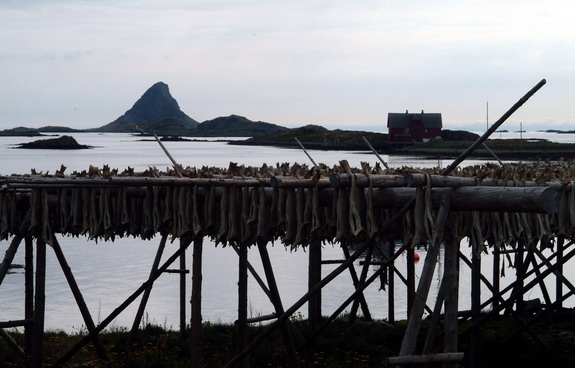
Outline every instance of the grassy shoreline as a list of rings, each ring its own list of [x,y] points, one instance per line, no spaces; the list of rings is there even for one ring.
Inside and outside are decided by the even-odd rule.
[[[492,367],[507,367],[511,366],[536,367],[547,365],[557,367],[575,367],[575,313],[571,308],[549,312],[529,326],[530,332],[515,333],[522,325],[516,318],[500,316],[489,322],[482,329],[482,365]],[[325,367],[381,367],[382,358],[398,354],[406,324],[404,320],[397,322],[391,326],[387,323],[360,320],[351,325],[342,317],[337,320],[316,340],[314,350],[302,349],[297,353],[302,366]],[[100,336],[111,358],[111,363],[98,359],[92,345],[87,345],[67,363],[68,367],[190,367],[190,339],[155,325],[148,324],[136,334],[133,345],[127,345],[129,331],[125,328],[116,328],[104,331]],[[236,328],[229,324],[203,323],[202,359],[204,367],[222,367],[236,354]],[[286,367],[288,360],[280,333],[274,334],[255,350],[249,358],[249,367]],[[86,331],[71,334],[55,331],[45,333],[45,363],[48,367],[85,335]],[[9,348],[4,340],[0,340],[0,361],[3,367],[25,367],[24,362]],[[296,347],[302,343],[307,333],[307,321],[297,317],[291,319]],[[463,334],[459,339],[459,351],[466,353],[463,366],[470,366],[470,335]],[[264,329],[264,324],[249,327],[250,340]],[[428,322],[424,319],[418,342],[420,348],[423,344]],[[18,343],[23,344],[23,335],[8,331]],[[468,320],[460,325],[460,332],[470,325]]]

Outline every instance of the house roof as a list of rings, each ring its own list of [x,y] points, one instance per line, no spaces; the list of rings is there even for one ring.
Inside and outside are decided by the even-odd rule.
[[[405,113],[389,113],[388,116],[387,128],[404,128],[409,126],[410,122],[418,120],[427,128],[442,128],[442,120],[441,113],[410,113],[406,111]]]

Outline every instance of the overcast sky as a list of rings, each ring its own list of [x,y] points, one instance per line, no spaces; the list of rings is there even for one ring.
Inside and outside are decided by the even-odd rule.
[[[575,129],[575,4],[572,0],[520,1],[457,1],[295,0],[286,1],[258,0],[201,1],[151,0],[125,1],[3,0],[0,4],[0,129],[24,126],[64,125],[79,128],[99,127],[124,114],[153,83],[164,81],[184,112],[199,122],[232,114],[292,127],[315,123],[330,128],[386,130],[387,113],[409,111],[442,112],[444,128],[477,130],[496,120],[543,77],[548,83],[506,122],[504,128],[515,131],[521,122],[526,130],[553,128]]]

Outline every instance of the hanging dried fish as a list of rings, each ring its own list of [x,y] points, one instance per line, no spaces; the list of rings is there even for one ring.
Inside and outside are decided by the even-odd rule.
[[[272,188],[271,203],[269,207],[269,211],[268,226],[269,232],[268,236],[272,239],[281,236],[281,228],[279,224],[278,217],[279,208],[278,208],[280,201],[280,190],[276,188]]]
[[[366,212],[366,224],[368,236],[372,239],[376,235],[378,230],[377,226],[377,222],[375,218],[375,210],[373,204],[373,178],[369,175],[368,180],[369,184],[366,193],[366,201],[367,205]]]
[[[34,234],[38,232],[41,228],[42,224],[41,216],[42,206],[42,202],[41,191],[37,189],[32,189],[30,197],[30,209],[31,213],[30,224],[28,227],[28,233]]]
[[[276,219],[275,225],[277,229],[278,229],[285,234],[287,230],[286,222],[287,204],[287,189],[278,189]]]
[[[360,213],[362,212],[361,210],[360,197],[358,194],[358,191],[356,181],[356,175],[351,173],[351,184],[349,196],[349,221],[351,233],[356,237],[361,238],[360,234],[365,234],[365,230],[363,226]]]
[[[349,216],[350,210],[349,195],[349,191],[344,188],[338,188],[338,200],[336,209],[337,217],[337,228],[336,232],[335,241],[340,242],[349,240],[350,226]]]
[[[413,246],[419,246],[427,240],[426,224],[425,226],[426,218],[426,200],[425,189],[421,186],[416,187],[416,199],[414,207],[414,231]]]
[[[50,211],[48,203],[48,194],[46,189],[41,189],[41,196],[42,206],[41,210],[42,226],[41,235],[40,239],[51,246],[53,245],[53,239],[52,232],[50,224]]]
[[[103,188],[100,193],[101,210],[103,214],[102,218],[104,233],[105,241],[109,240],[113,241],[115,238],[115,229],[113,221],[113,206],[111,196],[111,190],[108,188]]]
[[[307,237],[306,233],[305,214],[306,200],[305,195],[304,188],[298,188],[295,190],[296,210],[296,237],[294,241],[294,245],[302,245]]]
[[[302,232],[301,236],[307,243],[309,240],[312,224],[313,208],[313,188],[301,188],[303,191],[305,199],[305,202],[303,216],[303,222],[301,232]]]
[[[162,225],[168,232],[172,231],[173,234],[174,221],[173,212],[174,214],[173,206],[173,202],[172,198],[174,195],[174,189],[172,186],[168,186],[164,200],[164,212],[162,221]]]
[[[285,226],[286,230],[285,235],[283,240],[286,245],[292,246],[292,251],[294,248],[294,242],[296,238],[297,232],[297,214],[295,192],[292,188],[286,189],[285,212]]]
[[[319,188],[316,184],[311,191],[312,196],[311,223],[310,238],[314,239],[318,239],[322,236],[321,231],[324,225],[323,212],[320,207],[319,196]]]
[[[9,214],[10,212],[10,203],[9,194],[6,192],[0,191],[0,240],[6,240],[10,232],[10,225],[11,223]]]
[[[99,232],[98,225],[100,222],[99,214],[100,214],[98,206],[97,192],[97,188],[92,188],[90,191],[90,201],[89,224],[89,239],[97,239],[100,234]]]
[[[218,233],[216,240],[218,244],[219,243],[226,244],[226,240],[228,232],[228,218],[230,210],[230,195],[231,187],[224,187],[222,197],[220,201],[220,225]]]
[[[259,193],[259,199],[257,208],[258,212],[257,217],[257,223],[256,240],[259,242],[264,242],[269,240],[269,234],[273,233],[269,227],[269,215],[268,206],[266,206],[266,194],[264,188],[260,188]],[[273,213],[273,210],[270,212]]]
[[[67,188],[62,188],[57,191],[57,215],[59,218],[59,231],[63,233],[68,233],[69,229],[68,225],[70,220],[70,216],[68,204],[69,204],[68,197],[68,192]]]
[[[84,235],[89,234],[90,229],[91,203],[91,188],[81,188],[81,195],[82,217],[82,227],[81,234]],[[128,222],[129,224],[129,219]]]
[[[155,231],[154,220],[154,192],[152,186],[146,186],[146,196],[143,202],[143,216],[142,235],[145,239],[149,239],[153,236]]]
[[[232,187],[230,191],[229,205],[228,222],[229,224],[227,238],[226,240],[231,243],[237,243],[241,238],[241,219],[244,214],[243,201],[243,195],[241,187]],[[246,200],[249,200],[249,197],[246,197]]]
[[[429,173],[425,173],[426,182],[425,187],[425,230],[427,239],[433,242],[435,242],[438,235],[435,225],[435,218],[433,214],[432,193],[432,182],[431,177]]]
[[[238,212],[240,216],[238,216],[238,227],[241,231],[238,231],[238,242],[240,239],[242,244],[246,244],[251,236],[250,216],[251,216],[251,195],[249,187],[245,186],[240,188],[241,192],[241,200],[239,203]]]
[[[568,190],[564,187],[560,192],[560,197],[558,211],[553,217],[557,224],[557,235],[567,236],[569,233],[569,229],[571,225],[569,219],[570,221],[569,208],[569,196],[570,190]]]
[[[165,201],[162,201],[161,194],[161,186],[152,186],[153,196],[153,201],[152,205],[153,215],[153,227],[155,232],[160,232],[164,231],[163,224],[164,226],[163,215],[166,212],[164,207]]]
[[[198,194],[198,185],[194,185],[192,192],[192,198],[193,202],[191,215],[192,217],[192,222],[193,234],[195,238],[204,232],[202,217],[200,214],[204,211],[201,211],[201,203]]]
[[[205,222],[204,224],[206,233],[210,234],[214,234],[216,230],[216,213],[217,209],[216,198],[215,194],[216,188],[214,185],[209,187],[205,188],[204,203],[204,214]]]

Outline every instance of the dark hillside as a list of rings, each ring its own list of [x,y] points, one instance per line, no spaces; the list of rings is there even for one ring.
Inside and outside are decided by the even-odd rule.
[[[215,119],[205,121],[199,124],[193,134],[197,136],[247,137],[251,137],[269,134],[274,134],[288,130],[289,129],[275,124],[260,121],[256,122],[250,120],[245,117],[237,115],[231,115],[226,117],[219,117]]]
[[[317,126],[306,126],[285,131],[280,133],[260,136],[251,138],[244,141],[238,141],[230,142],[230,144],[245,145],[266,145],[288,147],[299,147],[295,138],[296,138],[307,148],[313,149],[334,150],[369,150],[362,137],[366,138],[376,150],[387,150],[387,134],[372,132],[368,132],[339,130],[330,130],[318,128]]]

